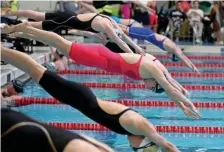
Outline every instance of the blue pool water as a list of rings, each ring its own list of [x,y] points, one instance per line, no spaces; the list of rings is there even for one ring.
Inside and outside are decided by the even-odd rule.
[[[200,120],[194,120],[185,116],[181,110],[177,108],[161,107],[131,107],[144,116],[155,125],[167,125],[190,126],[215,126],[224,127],[224,109],[199,109],[202,117]],[[89,123],[95,123],[76,110],[66,105],[48,105],[35,104],[14,108],[38,120],[45,122],[66,122]],[[224,152],[224,135],[214,134],[211,135],[207,134],[187,134],[177,133],[173,134],[169,133],[162,133],[163,136],[176,145],[181,151],[188,152]],[[155,94],[145,89],[112,89],[92,88],[93,92],[99,97],[106,100],[116,99],[121,100],[129,99],[133,100],[170,101],[165,94]],[[76,130],[77,133],[83,133],[109,144],[111,146],[118,152],[131,152],[131,150],[125,136],[122,136],[109,131],[88,131]],[[141,82],[132,80],[122,76],[107,76],[85,75],[60,75],[63,77],[72,81],[81,82],[93,82],[116,83],[143,83]],[[194,102],[224,102],[224,95],[223,91],[207,91],[195,90],[197,91],[190,90],[190,94],[188,97]],[[177,77],[176,79],[182,84],[195,85],[224,85],[224,78],[210,79]],[[29,97],[52,97],[32,81],[26,84],[24,96]],[[213,69],[207,68],[207,71],[212,72],[223,72],[218,69]],[[88,68],[81,66],[73,66],[70,68],[91,69],[96,69],[94,68]],[[180,70],[182,68],[176,68],[176,71]]]

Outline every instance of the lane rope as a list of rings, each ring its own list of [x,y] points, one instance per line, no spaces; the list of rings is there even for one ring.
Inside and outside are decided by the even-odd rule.
[[[224,127],[213,127],[195,126],[155,126],[156,130],[161,133],[197,133],[214,134],[224,134]],[[51,122],[47,122],[48,125],[53,126],[59,128],[61,128],[71,130],[87,130],[104,131],[108,131],[110,130],[100,124],[86,123],[71,123]]]
[[[171,76],[176,77],[188,77],[205,78],[224,78],[224,73],[204,73],[198,74],[194,72],[170,72]],[[58,74],[81,74],[102,75],[122,75],[120,74],[114,73],[101,70],[60,70],[62,71],[57,71]]]
[[[87,82],[83,82],[81,83],[89,87],[94,88],[106,88],[123,89],[148,89],[146,85],[144,84],[127,83],[103,83]],[[199,90],[216,91],[222,91],[224,90],[224,86],[212,86],[196,85],[182,85],[185,89],[190,90]]]
[[[119,103],[128,106],[135,106],[152,107],[176,107],[176,105],[174,102],[162,101],[153,101],[135,100],[110,100],[108,101]],[[54,98],[38,98],[30,97],[26,97],[19,100],[15,100],[15,106],[21,106],[33,104],[64,104]],[[194,102],[193,104],[198,108],[224,108],[224,102]]]
[[[224,68],[224,64],[220,64],[214,63],[210,64],[212,63],[195,63],[194,65],[199,68]],[[183,63],[181,63],[177,62],[179,63],[175,62],[170,63],[168,62],[163,62],[162,64],[167,67],[185,67],[185,64]],[[71,63],[75,64],[77,63],[73,62]]]
[[[186,56],[191,60],[214,60],[212,61],[217,60],[224,60],[224,56]],[[166,55],[154,55],[156,58],[161,59],[168,59],[170,58]]]

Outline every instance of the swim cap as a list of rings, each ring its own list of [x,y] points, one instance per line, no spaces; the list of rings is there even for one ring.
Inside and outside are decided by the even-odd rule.
[[[57,49],[55,53],[61,58],[64,57],[64,54],[62,53]]]
[[[17,93],[23,93],[24,89],[24,85],[22,81],[18,80],[12,80],[12,83],[14,88]]]
[[[52,62],[48,63],[45,64],[47,65],[45,65],[48,70],[54,72],[56,72],[56,67],[54,63]]]
[[[162,87],[158,82],[156,82],[156,86],[152,88],[152,91],[156,93],[163,93],[165,91]]]
[[[134,148],[134,146],[132,149],[137,152],[160,152],[161,151],[159,147],[154,143],[150,141],[146,136],[142,141],[138,148]]]
[[[172,57],[172,61],[174,62],[178,62],[179,61],[175,54],[173,54]]]

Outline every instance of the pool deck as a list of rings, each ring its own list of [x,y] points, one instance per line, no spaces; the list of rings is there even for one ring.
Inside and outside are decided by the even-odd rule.
[[[224,55],[224,46],[212,46],[186,45],[178,45],[179,47],[183,49],[184,54],[189,55],[214,55],[218,56],[223,55]],[[9,64],[5,65],[2,65],[1,68],[1,86],[3,86],[15,78],[18,78],[24,75],[25,73],[22,71]],[[30,55],[33,58],[42,65],[52,60],[52,58],[49,47],[47,46],[45,47],[34,47],[34,53]],[[159,48],[149,44],[140,44],[138,45],[146,47],[147,51],[148,52],[152,54],[166,54],[166,52],[165,51],[161,51]],[[82,43],[86,42],[91,43],[93,43],[85,39],[81,36],[74,36],[68,35],[70,36],[65,36],[65,38],[71,41]]]

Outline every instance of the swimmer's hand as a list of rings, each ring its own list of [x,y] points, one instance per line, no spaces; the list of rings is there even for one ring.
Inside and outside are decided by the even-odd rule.
[[[183,103],[179,103],[181,104],[181,108],[185,114],[186,115],[195,119],[200,119],[200,114],[197,109],[193,104],[189,105],[189,107],[186,107]]]
[[[195,73],[200,74],[200,72],[197,67],[193,64],[192,66],[193,72],[197,72]]]

